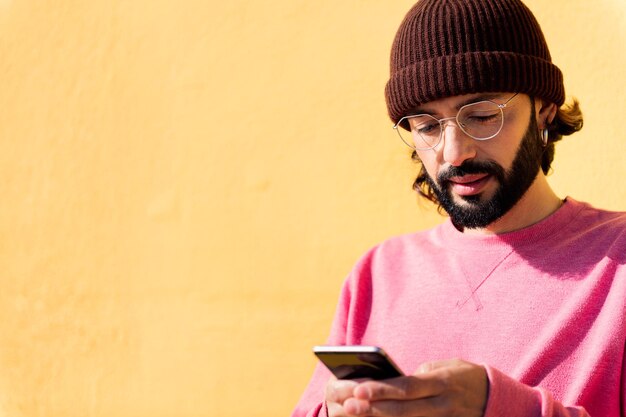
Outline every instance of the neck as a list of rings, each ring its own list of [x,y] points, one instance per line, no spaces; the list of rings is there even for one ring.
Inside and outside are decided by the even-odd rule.
[[[545,176],[543,173],[539,173],[536,179],[519,201],[502,217],[484,228],[476,229],[466,229],[464,233],[479,234],[499,234],[519,230],[532,225],[544,219],[556,211],[562,205],[563,201],[557,196],[549,185]]]

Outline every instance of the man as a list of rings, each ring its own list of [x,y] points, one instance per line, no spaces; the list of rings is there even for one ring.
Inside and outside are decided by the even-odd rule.
[[[292,416],[560,416],[626,417],[626,213],[607,212],[570,198],[561,199],[552,191],[545,177],[554,156],[554,142],[582,128],[582,118],[577,103],[564,107],[565,96],[561,71],[553,64],[540,27],[532,14],[520,0],[421,0],[408,12],[397,33],[391,53],[391,76],[385,91],[389,113],[402,139],[413,148],[421,167],[414,189],[442,207],[451,219],[432,230],[393,238],[372,249],[359,261],[345,283],[328,343],[377,345],[383,347],[408,376],[380,381],[336,380],[320,365]]]

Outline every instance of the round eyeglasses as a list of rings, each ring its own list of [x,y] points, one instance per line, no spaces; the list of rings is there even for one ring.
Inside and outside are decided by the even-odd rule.
[[[512,99],[517,96],[517,92],[502,104],[489,100],[479,101],[462,106],[455,117],[438,119],[428,114],[409,115],[402,118],[393,126],[404,143],[415,150],[427,150],[435,148],[440,143],[446,121],[454,120],[459,128],[467,135],[476,140],[481,141],[491,139],[499,134],[504,124],[504,114],[503,110]]]

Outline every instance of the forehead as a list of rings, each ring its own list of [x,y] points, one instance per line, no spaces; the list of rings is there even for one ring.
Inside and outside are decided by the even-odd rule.
[[[504,100],[515,93],[499,92],[491,92],[487,93],[476,93],[463,95],[453,96],[431,101],[414,108],[408,114],[414,114],[423,113],[432,114],[458,110],[465,105],[486,100],[491,100],[497,102],[504,102]]]

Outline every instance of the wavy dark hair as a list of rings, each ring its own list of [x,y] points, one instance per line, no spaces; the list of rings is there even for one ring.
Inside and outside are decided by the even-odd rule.
[[[564,136],[568,136],[582,129],[583,125],[583,117],[578,100],[573,98],[571,104],[565,104],[558,109],[555,117],[548,127],[548,143],[545,147],[542,156],[541,167],[544,174],[548,174],[551,168],[555,153],[555,143],[561,140]],[[427,180],[427,173],[418,156],[415,150],[411,156],[412,160],[420,164],[420,170],[413,184],[413,188],[419,195],[436,204],[440,213],[443,210],[437,197]],[[534,98],[530,96],[531,102],[534,102]]]

